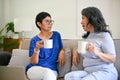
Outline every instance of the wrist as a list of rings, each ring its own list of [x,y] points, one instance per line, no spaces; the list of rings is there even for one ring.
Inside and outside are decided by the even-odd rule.
[[[39,49],[35,48],[34,49],[34,53],[39,53],[41,51]]]
[[[96,50],[96,51],[93,52],[98,56],[102,55],[101,54],[101,52],[100,52]]]

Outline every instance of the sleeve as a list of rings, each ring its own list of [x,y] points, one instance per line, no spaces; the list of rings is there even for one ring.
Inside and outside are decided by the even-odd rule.
[[[33,55],[35,46],[36,46],[36,43],[34,39],[31,39],[30,43],[29,52],[29,57],[31,57]]]
[[[103,41],[102,45],[102,49],[104,53],[106,53],[110,54],[114,56],[116,56],[115,46],[112,38],[110,37],[106,37]]]
[[[62,39],[60,33],[58,33],[59,45],[60,49],[64,48],[63,47]]]

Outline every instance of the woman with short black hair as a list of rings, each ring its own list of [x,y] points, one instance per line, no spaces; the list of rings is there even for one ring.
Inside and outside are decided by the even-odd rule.
[[[51,15],[49,13],[45,12],[40,12],[36,17],[35,24],[36,22],[36,25],[40,31],[38,34],[31,39],[29,50],[30,62],[31,60],[30,64],[27,65],[26,69],[28,78],[31,80],[57,80],[57,74],[58,76],[57,69],[58,71],[57,67],[57,63],[59,62],[60,66],[63,66],[65,61],[64,54],[63,46],[61,36],[59,32],[55,31],[51,31],[52,26],[53,24],[53,20],[51,19]],[[44,42],[42,41],[47,40],[49,39],[52,39],[53,41],[52,46],[54,47],[46,48],[44,46]]]

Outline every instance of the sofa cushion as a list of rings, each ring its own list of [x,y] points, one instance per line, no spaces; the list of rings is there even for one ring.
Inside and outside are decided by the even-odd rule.
[[[28,50],[14,49],[13,48],[12,57],[11,58],[8,66],[14,66],[12,67],[17,66],[21,66],[26,67],[27,63],[28,65],[30,61],[29,59]]]
[[[58,64],[58,69],[59,73],[58,77],[64,77],[65,74],[69,72],[70,72],[71,68],[71,49],[69,48],[64,48],[65,50],[65,57],[66,61],[64,66],[63,67],[59,67],[59,66]]]

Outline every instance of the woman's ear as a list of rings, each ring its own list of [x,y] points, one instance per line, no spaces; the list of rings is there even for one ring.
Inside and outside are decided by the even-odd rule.
[[[40,30],[41,30],[41,26],[43,25],[39,22],[37,22],[37,24]]]
[[[41,26],[41,23],[39,22],[36,23],[38,24],[36,25]]]

